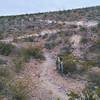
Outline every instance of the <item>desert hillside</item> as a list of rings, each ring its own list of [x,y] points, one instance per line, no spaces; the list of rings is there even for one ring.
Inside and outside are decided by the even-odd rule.
[[[44,13],[30,14],[14,16],[1,16],[0,19],[0,100],[99,100],[100,98],[100,6],[95,6],[97,7],[92,7],[80,9],[69,10],[65,11],[49,12]]]
[[[56,21],[59,21],[60,24],[60,21],[69,21],[67,22],[72,21],[77,21],[86,20],[84,21],[93,20],[100,21],[100,6],[96,6],[98,7],[93,7],[80,9],[72,10],[65,11],[51,12],[44,13],[30,14],[15,16],[10,16],[0,17],[0,33],[2,33],[6,36],[5,37],[8,35],[7,33],[9,33],[9,36],[10,35],[15,34],[13,35],[18,35],[30,33],[33,33],[33,31],[38,32],[46,28],[53,29],[53,28],[57,28],[58,25],[56,25]],[[44,20],[46,21],[43,21]]]

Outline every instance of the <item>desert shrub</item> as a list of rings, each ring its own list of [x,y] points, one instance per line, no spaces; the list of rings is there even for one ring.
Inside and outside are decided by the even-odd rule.
[[[79,63],[83,66],[84,70],[88,71],[87,70],[89,69],[96,66],[97,64],[97,62],[93,60],[88,60],[90,61],[86,61]]]
[[[83,93],[77,94],[73,92],[72,91],[69,95],[69,99],[67,100],[99,100],[99,96],[96,92],[95,90],[90,89],[86,88],[86,89],[81,92]]]
[[[17,86],[13,87],[12,86],[13,89],[12,90],[13,94],[12,92],[13,96],[12,94],[12,100],[27,100],[27,97],[23,90],[20,89],[20,91],[17,89],[20,87],[15,87]]]
[[[78,94],[77,94],[72,91],[67,95],[69,96],[69,100],[76,100],[74,99],[79,98]]]
[[[26,90],[28,90],[28,88],[27,87],[28,83],[24,78],[24,82],[22,78],[18,80],[16,79],[14,79],[14,77],[16,74],[15,75],[14,70],[10,70],[10,67],[8,66],[4,67],[4,66],[1,67],[0,65],[0,97],[7,97],[8,99],[9,100],[27,100],[27,94]]]
[[[82,32],[86,32],[88,30],[84,27],[80,26],[80,31]]]
[[[99,98],[99,97],[94,90],[90,89],[87,89],[83,91],[82,94],[83,95],[80,95],[81,100],[98,100]]]
[[[10,93],[10,92],[7,85],[12,77],[12,73],[7,65],[5,68],[4,66],[0,66],[0,94],[1,98],[3,95],[4,97],[9,95]]]
[[[27,87],[28,86],[24,85],[24,83],[21,79],[19,82],[14,80],[13,81],[9,80],[8,81],[4,81],[4,79],[2,80],[0,80],[0,96],[3,96],[8,98],[8,100],[28,100],[27,97],[28,99],[27,90],[28,92]]]
[[[7,96],[8,93],[9,95],[9,90],[6,83],[2,80],[0,80],[0,96]],[[0,100],[1,100],[1,99],[0,98]]]
[[[42,59],[40,60],[44,59],[43,53],[40,48],[36,47],[29,47],[31,48],[24,49],[23,52],[23,56],[25,60],[27,60],[31,58],[38,59]]]
[[[96,90],[96,94],[100,97],[100,88],[99,86]]]
[[[63,38],[64,37],[66,33],[64,32],[59,32],[59,36]]]
[[[11,53],[14,47],[13,45],[4,43],[0,43],[0,54],[7,56]]]
[[[11,73],[12,75],[10,68],[9,70],[9,66],[0,66],[0,77],[7,78],[7,79],[11,77]]]
[[[64,72],[65,74],[69,73],[73,73],[77,71],[77,61],[75,57],[71,54],[64,54],[64,55],[60,57],[63,59],[64,67]]]
[[[20,78],[12,80],[12,77],[11,79],[7,79],[3,78],[0,77],[0,97],[7,97],[8,99],[6,100],[29,100],[28,97],[28,91],[29,77],[28,78],[24,77],[20,79]]]
[[[28,100],[27,97],[27,91],[25,91],[29,89],[27,87],[28,85],[29,84],[27,80],[24,79],[24,82],[22,77],[20,80],[20,77],[18,81],[18,79],[15,79],[16,74],[15,71],[17,72],[21,72],[19,71],[23,68],[22,64],[23,66],[23,61],[22,63],[21,59],[17,59],[13,61],[15,62],[14,63],[15,65],[11,67],[9,66],[2,66],[4,65],[0,66],[0,97],[1,97],[0,100],[2,100],[1,98],[3,98],[7,97],[7,100]],[[13,68],[14,66],[16,70],[13,70]],[[29,80],[29,77],[28,78]]]
[[[15,71],[15,72],[19,73],[24,67],[24,62],[23,58],[18,58],[13,60]]]
[[[11,92],[12,100],[28,100],[28,96],[27,91],[28,93],[28,89],[27,85],[28,87],[27,83],[26,85],[24,81],[27,81],[22,79],[24,78],[21,79],[18,79],[14,82],[9,84],[9,88]]]

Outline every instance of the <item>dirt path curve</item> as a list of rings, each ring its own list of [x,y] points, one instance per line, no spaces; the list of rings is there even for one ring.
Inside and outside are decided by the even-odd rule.
[[[62,77],[58,72],[56,69],[55,59],[52,57],[55,56],[51,53],[45,52],[44,54],[46,58],[46,62],[45,60],[44,63],[41,64],[41,70],[40,79],[41,87],[43,87],[50,91],[51,91],[54,96],[59,98],[61,100],[68,100],[68,98],[67,94],[69,91],[73,91],[78,93],[80,92],[85,88],[86,82],[81,80],[72,79],[69,77],[70,78],[66,77]],[[53,100],[55,100],[54,98]]]
[[[61,76],[56,69],[56,66],[54,57],[53,53],[47,52],[49,51],[44,51],[44,55],[46,58],[46,60],[40,63],[38,61],[32,60],[28,63],[27,63],[26,67],[27,66],[24,74],[25,76],[29,76],[32,80],[31,87],[31,97],[33,98],[29,100],[58,100],[59,97],[59,100],[68,100],[68,98],[67,94],[69,91],[73,91],[77,93],[79,93],[85,88],[86,82],[82,80],[78,80],[70,78],[71,77],[66,77],[66,78]]]
[[[52,93],[57,97],[61,99],[59,100],[68,100],[68,96],[66,95],[66,91],[62,88],[60,88],[62,87],[58,85],[54,82],[56,81],[52,79],[52,74],[54,74],[50,72],[55,71],[56,67],[54,60],[53,61],[52,56],[48,53],[43,54],[45,55],[46,59],[46,60],[42,65],[42,73],[40,75],[40,79],[42,87],[44,87],[48,90],[52,91]]]

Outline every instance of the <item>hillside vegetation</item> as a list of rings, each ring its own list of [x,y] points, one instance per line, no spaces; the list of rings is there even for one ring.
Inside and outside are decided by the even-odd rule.
[[[1,16],[0,19],[0,100],[99,100],[100,98],[100,6],[95,6],[97,7],[92,7],[80,9],[70,10],[64,11],[48,12],[44,13],[30,14],[14,16]]]
[[[0,18],[0,39],[1,37],[5,36],[6,37],[8,36],[8,32],[11,37],[12,35],[13,33],[13,36],[20,35],[26,33],[31,33],[38,32],[42,29],[48,28],[50,29],[58,27],[56,24],[52,23],[49,25],[45,22],[40,21],[43,20],[47,20],[62,21],[74,21],[89,20],[95,20],[100,21],[100,6],[96,6],[98,7],[93,7],[80,9],[70,10],[54,12],[41,13],[33,14],[20,15],[16,16],[4,16],[6,17],[2,16]],[[3,36],[2,36],[2,32],[3,34]]]

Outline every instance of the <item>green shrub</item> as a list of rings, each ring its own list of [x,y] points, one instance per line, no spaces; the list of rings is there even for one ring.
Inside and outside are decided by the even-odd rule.
[[[96,90],[96,94],[100,97],[100,88],[99,86]]]
[[[64,72],[65,74],[69,73],[73,73],[77,71],[77,61],[75,57],[71,54],[66,54],[60,57],[63,59],[64,67]]]
[[[11,92],[12,100],[28,100],[28,88],[26,84],[24,83],[23,78],[21,79],[16,79],[16,81],[12,83],[9,84],[9,88]]]
[[[15,80],[9,79],[5,79],[0,77],[0,97],[3,97],[1,96],[9,98],[6,100],[29,100],[28,97],[28,86],[29,82],[26,78],[22,79],[24,78],[19,79],[21,78],[17,79],[13,79]]]
[[[90,89],[86,89],[83,91],[81,92],[83,93],[77,94],[73,92],[72,91],[69,95],[70,98],[67,100],[99,100],[99,96],[96,92],[95,90]]]
[[[7,96],[7,95],[9,92],[8,88],[6,83],[1,80],[0,81],[0,96]],[[0,100],[1,100],[1,99],[0,98]]]
[[[0,54],[3,55],[8,56],[12,51],[14,47],[13,45],[4,43],[0,43]]]
[[[20,82],[15,82],[14,79],[12,83],[10,79],[9,81],[0,80],[0,96],[3,96],[8,98],[8,100],[28,100],[28,98],[27,91],[28,91],[26,86],[24,86],[24,82],[21,80],[20,81]],[[23,83],[23,85],[21,84]],[[0,98],[0,100],[1,100],[1,99]],[[21,82],[22,81],[22,83]]]
[[[69,100],[76,100],[74,99],[79,98],[78,94],[77,94],[72,91],[67,95],[69,96]]]
[[[0,66],[0,77],[7,78],[7,79],[10,78],[12,73],[11,72],[11,71],[8,66],[3,67],[5,66]]]
[[[89,60],[91,61],[86,61],[79,63],[83,66],[84,70],[88,70],[89,68],[94,67],[97,65],[97,62],[93,60]]]
[[[80,26],[80,31],[82,32],[86,32],[88,30],[84,27]]]
[[[28,90],[27,86],[28,82],[24,79],[24,82],[22,78],[17,81],[17,79],[14,79],[15,74],[16,75],[13,70],[10,70],[10,67],[6,66],[7,67],[2,66],[1,68],[0,66],[0,97],[7,97],[8,100],[28,100],[27,97],[27,91],[25,90]]]
[[[65,64],[64,62],[64,72],[66,75],[69,71],[69,73],[74,73],[77,69],[76,70],[76,65],[73,61],[69,61],[66,60]]]
[[[2,100],[1,98],[7,97],[7,100],[28,100],[27,97],[28,99],[27,95],[28,95],[26,90],[28,90],[27,85],[28,87],[29,82],[26,80],[26,76],[23,82],[23,78],[19,79],[21,78],[17,79],[15,79],[16,74],[15,71],[17,72],[21,72],[19,71],[23,68],[22,64],[23,66],[23,63],[21,59],[17,59],[13,61],[15,62],[14,63],[15,65],[11,67],[9,66],[2,66],[4,65],[0,66],[0,100]],[[15,67],[15,70],[13,70],[13,67]],[[29,77],[28,78],[29,80]]]
[[[27,60],[31,58],[38,59],[42,59],[40,60],[44,59],[43,53],[40,48],[34,47],[29,47],[31,48],[24,49],[23,52],[24,59]]]
[[[59,32],[59,36],[63,38],[65,35],[65,33],[63,32]]]
[[[15,71],[15,72],[19,73],[24,67],[24,60],[22,58],[18,58],[13,60]]]
[[[98,100],[99,99],[99,96],[96,94],[95,90],[92,90],[92,89],[87,89],[82,92],[82,95],[80,95],[81,100]],[[83,95],[83,96],[82,96]]]
[[[9,70],[9,68],[4,67],[6,68],[2,67],[0,69],[0,96],[5,96],[3,97],[8,96],[9,96],[10,92],[10,90],[9,90],[7,85],[11,80],[13,76],[12,72]]]

